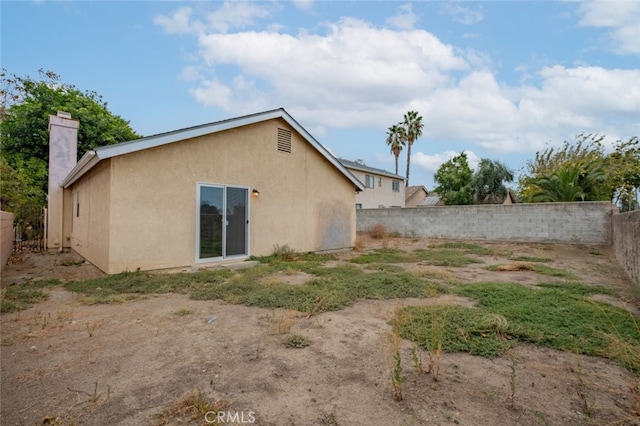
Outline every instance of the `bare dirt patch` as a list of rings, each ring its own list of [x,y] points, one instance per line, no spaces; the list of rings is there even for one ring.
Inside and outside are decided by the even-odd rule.
[[[153,295],[120,304],[86,306],[80,296],[54,286],[47,301],[21,312],[1,315],[1,424],[112,424],[129,425],[162,424],[160,415],[189,392],[197,389],[210,401],[222,401],[226,410],[262,425],[434,425],[639,424],[640,420],[632,414],[634,374],[607,360],[522,344],[509,355],[488,359],[460,353],[443,355],[439,380],[418,372],[412,363],[413,344],[404,340],[401,345],[404,377],[404,401],[396,401],[389,376],[393,364],[389,321],[398,307],[431,303],[474,305],[472,300],[449,295],[428,299],[362,300],[343,310],[306,317],[303,313],[231,305],[218,301],[196,301],[179,294]],[[499,255],[479,257],[485,262],[460,268],[402,263],[403,268],[447,279],[533,283],[545,280],[532,271],[487,271],[487,265],[514,263],[510,258],[521,255],[553,258],[552,266],[567,269],[585,283],[611,287],[624,296],[626,303],[637,307],[637,293],[605,248],[483,243],[499,251]],[[10,265],[3,278],[3,286],[38,278],[76,280],[103,275],[89,264],[62,261],[58,254],[28,255],[21,262]],[[386,247],[408,250],[435,247],[441,241],[392,238],[377,240],[363,239],[363,251]],[[293,333],[306,337],[310,345],[300,349],[288,347],[284,340]],[[284,273],[277,278],[299,286],[308,276]],[[169,424],[188,423],[187,414],[170,419]],[[339,264],[363,252],[341,253]],[[191,424],[206,424],[205,418],[194,418]],[[418,354],[426,360],[427,354],[419,350]]]

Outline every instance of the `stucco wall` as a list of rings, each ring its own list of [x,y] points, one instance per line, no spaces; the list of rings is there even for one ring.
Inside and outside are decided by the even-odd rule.
[[[551,203],[496,205],[448,206],[392,209],[361,210],[357,212],[357,231],[365,232],[377,223],[385,224],[389,232],[393,232],[406,236],[418,236],[440,238],[535,242],[555,242],[601,244],[610,244],[612,240],[611,218],[613,206],[607,202],[582,202],[580,203]]]
[[[108,216],[108,268],[97,265],[109,273],[140,269],[145,270],[190,266],[196,263],[196,244],[197,184],[202,183],[245,187],[258,190],[261,195],[249,199],[249,255],[266,255],[271,253],[274,245],[287,245],[298,251],[311,251],[352,247],[355,242],[355,186],[283,120],[272,120],[260,123],[111,158],[109,169],[110,185],[108,189],[90,188],[93,193],[110,193]],[[277,152],[276,137],[278,127],[292,131],[291,153]],[[95,242],[98,236],[94,235],[88,239]]]
[[[65,219],[69,223],[70,233],[70,247],[92,263],[104,271],[108,271],[109,250],[110,206],[110,159],[98,165],[81,180],[65,191]]]
[[[13,228],[14,214],[0,210],[0,274],[1,274],[12,252],[13,246]]]
[[[640,211],[635,211],[631,212],[613,214],[613,247],[616,258],[635,282],[640,284]]]
[[[355,203],[361,204],[363,209],[386,207],[404,207],[405,203],[404,192],[404,182],[398,179],[394,179],[386,176],[378,175],[372,172],[364,172],[359,170],[349,169],[353,175],[359,179],[365,185],[365,175],[370,175],[374,177],[374,188],[367,188],[356,195]],[[398,182],[399,191],[395,192],[391,189],[393,180]]]

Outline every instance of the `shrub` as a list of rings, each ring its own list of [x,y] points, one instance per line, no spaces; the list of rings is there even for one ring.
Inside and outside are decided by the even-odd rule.
[[[377,223],[371,227],[369,231],[369,234],[372,238],[377,239],[382,239],[386,237],[388,235],[386,226],[382,223]]]

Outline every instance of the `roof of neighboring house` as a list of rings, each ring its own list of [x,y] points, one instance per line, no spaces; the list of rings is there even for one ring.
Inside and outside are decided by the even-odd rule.
[[[385,170],[364,165],[364,164],[357,162],[346,160],[340,158],[338,161],[343,164],[347,168],[364,172],[379,175],[385,176],[404,181],[405,179],[404,177]]]
[[[150,136],[134,140],[101,147],[86,152],[69,174],[60,185],[66,188],[72,184],[90,170],[102,160],[180,141],[262,122],[277,118],[281,118],[293,128],[312,146],[356,186],[356,190],[360,191],[364,190],[363,184],[339,161],[290,115],[282,108],[267,111],[173,131]]]
[[[429,193],[427,189],[422,185],[418,185],[414,186],[410,186],[406,187],[405,192],[405,200],[408,200],[418,193],[421,189],[424,190],[425,194],[429,196]]]
[[[517,203],[517,199],[515,194],[511,189],[507,189],[507,194],[503,203],[508,203],[507,199],[508,200],[513,204]]]
[[[423,201],[420,205],[425,206],[434,206],[438,204],[441,200],[438,194],[436,193],[430,193]]]

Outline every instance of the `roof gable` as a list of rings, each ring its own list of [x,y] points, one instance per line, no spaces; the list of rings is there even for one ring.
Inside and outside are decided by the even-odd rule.
[[[159,134],[117,144],[104,146],[86,152],[66,178],[61,182],[61,186],[67,188],[89,171],[102,160],[148,149],[197,137],[220,132],[270,120],[280,118],[286,122],[348,179],[355,185],[357,191],[361,191],[365,188],[358,179],[291,116],[282,108],[272,110],[187,128]]]
[[[343,166],[347,168],[364,172],[388,177],[404,181],[405,177],[389,172],[385,170],[368,166],[357,162],[341,159],[337,159]]]
[[[425,197],[430,194],[429,193],[426,188],[422,185],[418,185],[416,186],[410,186],[406,187],[405,192],[405,199],[408,200],[414,196],[419,192],[422,190],[424,193]]]

